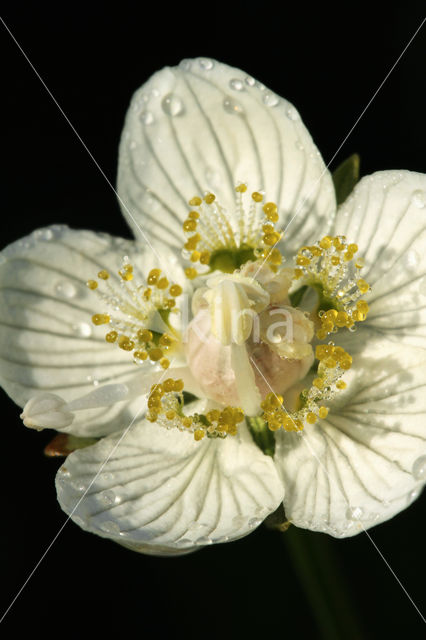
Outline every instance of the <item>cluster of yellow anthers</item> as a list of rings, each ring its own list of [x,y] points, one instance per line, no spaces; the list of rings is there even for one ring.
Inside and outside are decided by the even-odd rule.
[[[327,305],[327,310],[320,310],[318,314],[321,324],[317,332],[317,338],[321,339],[343,327],[353,330],[356,322],[361,322],[365,320],[369,309],[367,302],[363,300],[359,300],[360,296],[368,292],[370,288],[368,284],[364,279],[356,277],[357,270],[361,269],[364,264],[363,259],[354,259],[359,247],[355,244],[348,244],[344,236],[324,236],[316,245],[302,247],[297,254],[296,261],[297,266],[294,273],[295,279],[311,286],[319,288],[321,293],[320,305]]]
[[[97,313],[92,316],[92,322],[96,325],[108,325],[108,331],[105,336],[106,341],[111,344],[115,343],[123,350],[131,353],[135,362],[141,364],[148,359],[154,363],[158,363],[165,369],[169,368],[170,360],[165,355],[173,346],[176,341],[175,333],[169,326],[167,321],[169,313],[175,310],[176,298],[182,294],[182,287],[177,284],[170,284],[166,277],[161,275],[161,269],[151,269],[147,279],[147,286],[134,281],[134,268],[125,257],[122,267],[118,272],[121,287],[119,289],[111,283],[109,271],[103,270],[99,271],[98,276],[99,281],[91,280],[87,281],[88,288],[96,292],[103,304],[113,310],[113,313]],[[156,313],[160,316],[163,324],[171,330],[161,333],[152,331],[146,327],[151,322]]]
[[[237,425],[244,420],[244,414],[241,409],[228,406],[221,410],[209,410],[206,415],[198,414],[187,416],[183,414],[184,401],[182,392],[184,387],[182,379],[176,380],[169,378],[163,382],[152,386],[148,399],[148,413],[147,417],[149,421],[155,422],[168,429],[174,428],[192,433],[197,442],[206,436],[210,438],[218,437],[223,438],[229,435],[236,435],[238,429]]]
[[[326,418],[328,414],[328,408],[320,404],[324,401],[332,399],[337,391],[345,388],[346,384],[340,377],[352,366],[352,357],[341,347],[331,343],[324,345],[317,345],[316,350],[316,357],[319,361],[317,374],[310,388],[303,391],[301,395],[301,408],[291,413],[285,410],[283,406],[283,398],[270,392],[261,404],[264,413],[262,417],[267,423],[270,430],[275,431],[282,428],[286,431],[302,431],[306,423],[315,424],[317,420]]]
[[[250,259],[264,259],[275,271],[282,261],[281,251],[274,247],[283,235],[273,227],[279,218],[277,205],[271,201],[262,205],[264,197],[260,192],[252,192],[251,197],[251,203],[247,214],[244,208],[243,203],[243,195],[247,190],[246,184],[240,184],[235,189],[237,196],[235,221],[233,225],[213,193],[206,193],[203,198],[196,196],[189,200],[189,204],[192,208],[182,226],[186,236],[183,252],[183,257],[190,260],[194,264],[198,263],[204,266],[204,273],[208,267],[215,268],[218,255],[227,252],[231,254],[240,254],[244,262]],[[194,265],[185,269],[186,276],[190,279],[196,278],[199,272]]]

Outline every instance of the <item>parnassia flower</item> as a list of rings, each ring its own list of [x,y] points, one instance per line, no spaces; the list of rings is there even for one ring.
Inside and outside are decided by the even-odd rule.
[[[236,539],[249,533],[283,503],[287,519],[295,525],[341,537],[350,536],[394,516],[417,498],[426,478],[426,176],[406,171],[385,171],[363,178],[337,211],[333,181],[295,108],[244,73],[209,59],[194,59],[156,73],[133,97],[120,144],[118,190],[123,212],[136,235],[133,242],[58,225],[42,229],[4,249],[0,268],[1,384],[23,411],[24,425],[100,440],[70,454],[56,476],[60,506],[84,529],[146,553],[171,555],[188,552],[203,545]]]

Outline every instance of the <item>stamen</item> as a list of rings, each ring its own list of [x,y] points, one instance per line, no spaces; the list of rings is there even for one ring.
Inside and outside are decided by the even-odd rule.
[[[153,385],[147,401],[149,411],[147,417],[149,421],[154,422],[168,429],[174,428],[192,433],[197,442],[205,437],[212,438],[224,438],[228,435],[236,435],[238,431],[237,425],[244,420],[244,412],[238,408],[228,406],[221,410],[214,409],[205,414],[195,414],[188,416],[183,413],[184,402],[183,391],[184,386],[182,380],[176,380],[169,378],[162,383]]]
[[[189,205],[196,208],[191,210],[183,224],[186,240],[182,253],[183,257],[199,267],[189,266],[185,272],[188,279],[193,279],[199,275],[219,269],[225,272],[231,272],[249,260],[261,259],[275,270],[282,262],[281,252],[273,246],[282,238],[282,233],[275,230],[274,223],[278,221],[278,209],[276,203],[268,202],[262,206],[263,196],[260,192],[252,192],[248,212],[243,200],[247,191],[247,185],[240,184],[235,187],[236,195],[236,215],[231,221],[213,193],[206,193],[203,198],[196,196],[189,201]]]
[[[169,323],[169,314],[179,312],[175,307],[177,298],[183,293],[181,285],[170,283],[158,268],[152,269],[147,276],[147,286],[136,281],[134,268],[125,256],[121,269],[117,272],[120,277],[120,290],[111,283],[109,274],[105,269],[98,272],[99,282],[95,280],[87,280],[87,287],[96,293],[102,302],[110,311],[109,313],[96,313],[91,317],[94,325],[109,325],[104,339],[111,344],[116,344],[119,348],[132,354],[135,364],[143,364],[148,358],[153,363],[158,363],[164,370],[169,367],[170,361],[165,355],[178,345],[179,336]],[[157,331],[160,323],[167,329],[163,332]],[[150,330],[155,325],[156,330]]]
[[[356,277],[355,269],[361,269],[363,265],[362,259],[357,259],[354,263],[354,256],[358,250],[358,246],[353,243],[347,244],[345,236],[324,236],[316,245],[302,247],[297,254],[294,276],[302,285],[306,284],[316,289],[320,295],[320,308],[318,315],[321,325],[316,334],[318,339],[325,339],[329,333],[336,333],[339,328],[347,327],[351,331],[355,330],[355,323],[365,321],[369,309],[366,301],[359,299],[361,295],[367,293],[371,287],[365,280]]]

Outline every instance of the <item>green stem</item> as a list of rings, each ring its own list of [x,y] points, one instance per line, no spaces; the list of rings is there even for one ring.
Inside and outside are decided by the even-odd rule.
[[[306,597],[311,606],[312,612],[316,620],[321,637],[325,640],[354,640],[363,637],[350,603],[350,597],[332,550],[332,542],[326,535],[302,530],[291,526],[283,537],[296,573],[305,592]]]
[[[272,431],[268,427],[265,421],[259,417],[246,417],[247,424],[254,441],[266,455],[273,456],[275,452],[275,439]]]

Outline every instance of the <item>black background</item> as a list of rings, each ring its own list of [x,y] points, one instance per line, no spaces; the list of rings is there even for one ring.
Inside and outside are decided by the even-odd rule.
[[[340,9],[310,9],[303,3],[236,3],[152,3],[137,3],[48,5],[20,3],[4,10],[5,21],[110,180],[115,183],[117,148],[125,112],[133,91],[157,69],[178,63],[183,57],[210,56],[241,68],[297,105],[325,160],[329,161],[422,20],[422,3],[398,3],[381,11],[340,2]],[[318,638],[314,618],[298,583],[280,534],[261,528],[239,542],[211,547],[184,558],[166,559],[138,555],[67,524],[6,617],[3,628],[11,634],[27,622],[36,636],[43,631],[44,637],[102,635],[109,638],[137,632],[139,637],[210,638],[244,638],[293,635]],[[2,49],[2,206],[1,240],[2,246],[40,226],[57,222],[129,236],[112,191],[4,28],[1,33]],[[1,577],[5,610],[66,519],[56,501],[53,481],[57,462],[43,458],[42,449],[50,436],[24,430],[14,404],[3,395],[1,421]],[[426,172],[425,25],[348,139],[331,168],[355,151],[361,154],[363,175],[382,169],[407,169]],[[372,638],[417,637],[423,630],[421,619],[365,534],[345,540],[330,540],[363,628],[360,637]],[[416,603],[424,608],[424,514],[425,494],[413,506],[389,522],[369,531],[375,542]]]

